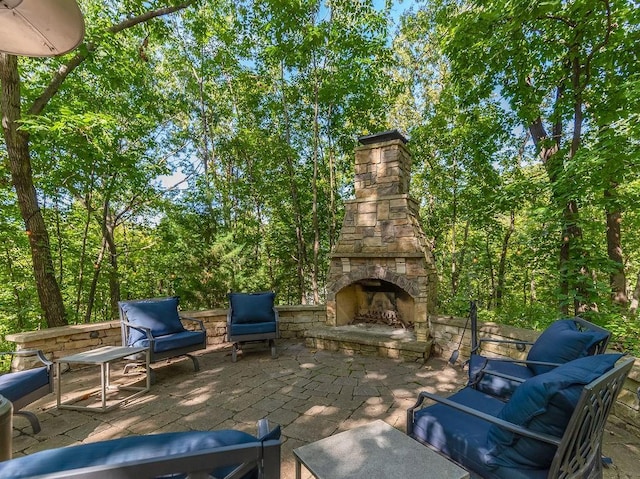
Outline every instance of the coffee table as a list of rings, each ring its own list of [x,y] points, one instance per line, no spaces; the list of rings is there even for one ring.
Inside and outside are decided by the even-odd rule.
[[[296,479],[301,479],[301,464],[317,479],[379,479],[415,477],[441,479],[469,479],[469,473],[444,457],[394,428],[383,421],[377,420],[372,423],[331,436],[293,450],[296,463]]]
[[[61,409],[86,410],[106,412],[149,391],[151,384],[149,347],[128,347],[106,346],[100,348],[60,358],[55,361],[56,374],[57,408]],[[74,405],[72,401],[62,403],[61,372],[61,363],[84,365],[99,365],[101,372],[101,407]],[[146,356],[145,365],[146,382],[145,386],[111,385],[110,380],[110,364],[126,357],[142,353]],[[118,400],[114,403],[107,406],[107,391],[118,391],[127,390],[134,391],[134,393]]]

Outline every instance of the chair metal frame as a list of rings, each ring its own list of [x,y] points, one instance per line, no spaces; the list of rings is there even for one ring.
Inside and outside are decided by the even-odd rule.
[[[430,445],[422,441],[413,434],[414,412],[421,408],[425,400],[431,400],[456,409],[462,414],[469,414],[489,422],[514,433],[555,445],[557,449],[548,472],[548,479],[602,479],[602,438],[607,418],[615,402],[634,363],[634,358],[627,358],[618,364],[611,370],[583,387],[581,395],[562,437],[557,437],[533,431],[431,393],[421,392],[414,406],[407,410],[407,434],[427,446]]]
[[[53,379],[52,370],[53,362],[47,359],[42,350],[20,350],[15,352],[8,351],[4,352],[0,352],[0,356],[9,355],[13,357],[34,357],[46,367],[48,378],[48,383],[33,391],[23,396],[12,402],[13,406],[13,415],[19,415],[25,417],[29,422],[32,428],[33,433],[36,434],[42,430],[38,419],[36,415],[29,411],[23,411],[22,409],[33,402],[53,392]],[[12,374],[10,371],[4,374]]]

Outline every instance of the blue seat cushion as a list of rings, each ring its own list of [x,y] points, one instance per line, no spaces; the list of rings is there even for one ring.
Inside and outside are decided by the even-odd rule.
[[[531,361],[542,361],[562,364],[591,354],[594,346],[607,337],[607,333],[598,331],[587,330],[581,331],[572,319],[554,321],[538,338],[528,353],[527,359]],[[534,374],[541,374],[550,371],[554,367],[541,365],[529,365]]]
[[[492,424],[488,422],[441,404],[436,404],[416,412],[414,420],[414,435],[420,440],[429,444],[434,448],[463,466],[486,479],[547,479],[549,469],[525,469],[494,465],[488,462],[491,458],[487,442],[487,434]],[[469,387],[467,387],[447,399],[463,405],[496,417],[504,407],[505,403],[492,396],[485,394]]]
[[[576,359],[557,367],[549,372],[532,377],[517,388],[509,401],[499,413],[498,417],[515,424],[523,426],[531,430],[561,438],[574,411],[584,386],[614,367],[621,354],[603,354]],[[500,466],[537,469],[550,467],[557,446],[533,439],[522,437],[492,424],[488,432],[487,443],[490,450],[488,464]]]
[[[275,322],[274,302],[275,293],[271,292],[263,292],[261,293],[229,293],[229,297],[231,312],[231,324],[270,322]]]
[[[155,337],[154,348],[155,353],[163,352],[190,346],[195,345],[203,345],[204,348],[205,335],[205,331],[183,331],[177,333],[169,334],[162,336]],[[149,339],[143,338],[130,345],[136,347],[149,347]]]
[[[232,323],[230,330],[231,336],[238,336],[252,334],[276,333],[276,324],[274,320],[273,322],[253,323],[244,323],[236,324]]]
[[[232,430],[222,430],[218,431],[195,431],[159,434],[142,436],[135,436],[68,447],[46,450],[0,463],[0,476],[4,479],[20,479],[94,466],[118,464],[158,458],[227,446],[243,444],[259,441],[256,437],[240,431]],[[223,477],[232,469],[232,465],[212,471],[215,477]]]
[[[0,394],[10,401],[14,402],[32,392],[40,388],[49,384],[49,375],[46,367],[40,367],[29,370],[7,373],[0,376]]]
[[[179,297],[175,296],[174,297],[125,302],[121,302],[120,306],[126,316],[127,321],[139,326],[150,329],[154,336],[160,336],[185,331],[179,317],[178,308]],[[131,328],[129,331],[129,347],[146,336],[143,332]]]
[[[490,395],[505,399],[510,397],[515,389],[521,382],[507,379],[489,373],[495,372],[523,379],[523,381],[535,375],[533,371],[525,365],[509,361],[502,361],[489,359],[479,355],[474,354],[470,357],[469,366],[469,378],[470,384],[473,383],[475,388]],[[486,373],[479,377],[483,370]]]
[[[442,404],[438,403],[415,412],[413,427],[413,433],[415,437],[431,446],[443,454],[484,476],[490,473],[485,457],[489,451],[486,443],[486,439],[490,423]],[[502,401],[469,387],[467,387],[447,398],[455,402],[474,408],[491,415],[496,416],[505,405]]]

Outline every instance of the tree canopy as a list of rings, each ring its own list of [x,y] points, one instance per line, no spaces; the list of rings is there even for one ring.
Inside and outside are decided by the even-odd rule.
[[[0,296],[2,333],[114,318],[118,300],[178,294],[185,309],[226,307],[228,291],[274,289],[280,304],[322,304],[329,256],[342,222],[343,204],[353,190],[353,152],[358,136],[397,127],[407,135],[413,157],[412,194],[421,204],[421,220],[435,253],[440,278],[438,312],[464,315],[470,298],[479,299],[483,317],[537,328],[562,315],[580,314],[613,330],[619,348],[637,351],[638,305],[640,298],[640,141],[640,63],[638,56],[640,12],[635,1],[426,1],[334,0],[140,1],[80,0],[87,31],[85,42],[74,52],[52,59],[32,59],[0,54],[1,107],[4,141],[0,145]]]

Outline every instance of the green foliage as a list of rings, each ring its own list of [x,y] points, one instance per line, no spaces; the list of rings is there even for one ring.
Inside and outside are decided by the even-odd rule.
[[[640,336],[640,322],[635,318],[625,315],[617,313],[610,313],[601,316],[601,324],[612,332],[612,340],[609,347],[635,356],[640,358],[640,343],[638,339]]]
[[[638,353],[638,316],[610,300],[610,276],[621,269],[608,253],[605,213],[621,211],[621,247],[628,294],[632,293],[640,266],[640,214],[634,206],[640,202],[640,76],[636,48],[640,10],[630,0],[612,4],[609,25],[604,2],[424,1],[398,19],[397,32],[390,31],[398,3],[348,0],[291,2],[275,1],[196,2],[190,7],[112,34],[110,26],[164,4],[85,0],[87,39],[96,45],[87,59],[64,81],[41,115],[27,115],[29,107],[73,55],[49,59],[21,59],[23,115],[21,130],[29,134],[33,177],[49,234],[54,266],[70,323],[113,319],[116,300],[178,294],[184,309],[226,308],[228,291],[276,290],[279,304],[322,301],[329,254],[342,222],[342,202],[352,194],[353,154],[357,136],[396,127],[409,135],[413,162],[411,193],[419,201],[422,225],[434,250],[440,278],[438,312],[466,316],[471,297],[480,300],[480,319],[542,330],[559,315],[559,307],[582,303],[593,306],[588,318],[613,330],[616,348]],[[0,146],[0,334],[44,327],[33,278],[27,238],[5,164],[6,149]],[[532,143],[528,127],[539,116],[549,133],[560,124],[557,163],[542,163],[539,152],[554,143],[548,137]],[[580,237],[571,237],[572,253],[564,264],[558,260],[567,220],[562,208],[575,200]],[[579,148],[570,152],[575,125],[582,127]],[[576,59],[581,73],[574,84],[567,66]],[[566,292],[559,286],[570,271],[571,286]]]

